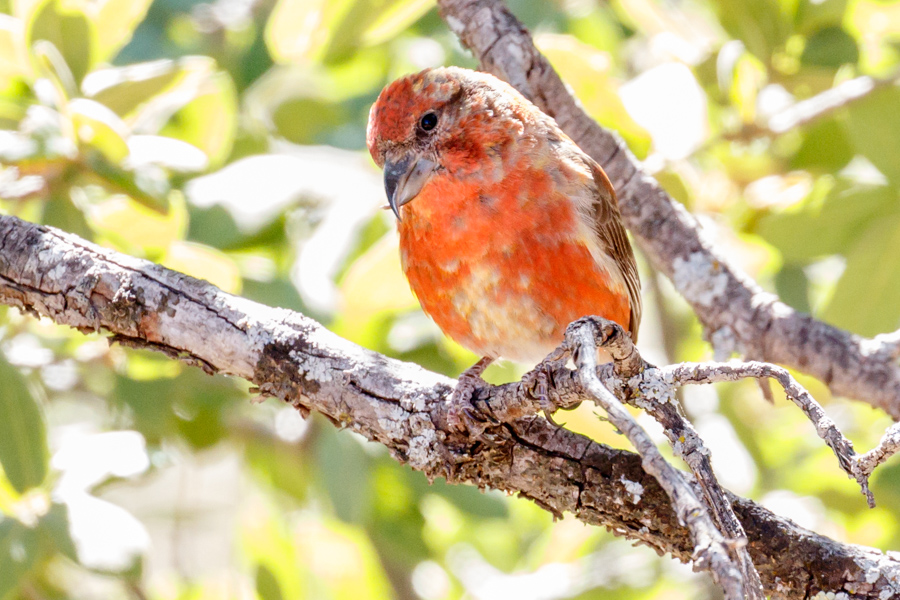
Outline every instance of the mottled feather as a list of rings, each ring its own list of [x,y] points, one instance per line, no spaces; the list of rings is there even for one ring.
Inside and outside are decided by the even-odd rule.
[[[612,186],[602,169],[559,129],[558,125],[509,85],[487,74],[452,67],[427,70],[400,79],[386,87],[371,110],[367,139],[370,152],[380,167],[391,157],[416,156],[438,166],[411,202],[400,207],[401,261],[412,288],[425,310],[447,335],[483,356],[537,361],[560,343],[567,323],[579,317],[595,313],[622,323],[636,339],[641,313],[640,287],[635,261],[622,223]],[[439,117],[436,128],[426,133],[417,125],[422,115],[431,112]]]

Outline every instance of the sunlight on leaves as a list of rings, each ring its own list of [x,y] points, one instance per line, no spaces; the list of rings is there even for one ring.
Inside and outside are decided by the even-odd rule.
[[[616,130],[625,138],[633,152],[642,157],[646,156],[650,143],[649,134],[630,115],[618,93],[619,84],[611,75],[612,64],[610,56],[576,40],[572,37],[552,34],[541,34],[536,37],[535,43],[573,89],[590,114],[605,126]]]
[[[187,226],[187,216],[183,200],[177,200],[171,203],[169,212],[162,214],[124,195],[112,195],[98,200],[89,207],[87,213],[93,228],[114,247],[132,254],[151,256],[159,256],[174,242],[184,238]],[[173,195],[173,199],[177,199],[178,195]]]
[[[392,231],[383,237],[364,254],[354,262],[345,275],[340,285],[343,320],[335,326],[339,332],[356,342],[364,345],[374,342],[368,335],[374,335],[370,328],[375,325],[374,320],[389,314],[399,313],[416,309],[418,304],[408,285],[400,265],[398,239]]]
[[[236,263],[224,253],[214,248],[200,244],[182,241],[173,241],[169,246],[165,255],[161,262],[164,266],[210,282],[228,293],[239,294],[241,289],[241,281],[240,272]]]

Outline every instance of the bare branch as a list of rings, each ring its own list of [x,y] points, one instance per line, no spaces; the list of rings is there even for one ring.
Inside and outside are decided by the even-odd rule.
[[[896,331],[877,335],[866,343],[866,347],[870,355],[877,356],[879,360],[892,361],[896,362],[900,357],[900,329]]]
[[[758,362],[747,362],[743,363],[683,363],[662,368],[663,376],[678,385],[695,384],[704,384],[752,378],[760,379],[767,378],[775,379],[782,386],[788,399],[800,408],[815,427],[817,433],[832,450],[838,459],[840,467],[850,476],[858,480],[870,507],[875,507],[874,497],[869,489],[867,477],[860,479],[854,467],[858,458],[852,444],[840,431],[821,406],[790,374],[787,370],[777,366]]]
[[[868,76],[863,76],[840,83],[832,88],[790,106],[769,117],[767,131],[772,135],[780,135],[786,132],[822,119],[847,106],[851,103],[867,96],[876,90],[893,84],[900,80],[900,72],[883,79],[879,79]]]
[[[863,455],[857,455],[852,466],[853,475],[861,485],[865,486],[874,469],[896,453],[900,451],[900,423],[894,423],[885,433],[880,441],[879,445]]]
[[[716,582],[724,589],[726,599],[735,600],[750,598],[765,600],[757,575],[755,582],[747,579],[732,559],[725,544],[725,540],[711,519],[706,508],[698,499],[680,472],[666,462],[649,436],[597,376],[597,345],[595,337],[608,338],[605,331],[591,319],[582,319],[569,326],[566,335],[567,344],[572,349],[581,384],[594,401],[605,410],[611,423],[626,436],[641,456],[644,470],[653,475],[666,492],[679,518],[679,522],[687,524],[694,544],[694,563],[700,568],[710,569]],[[619,327],[607,321],[618,331],[620,339],[626,338]]]
[[[735,351],[765,361],[787,365],[820,378],[834,393],[861,399],[890,413],[895,419],[900,418],[900,371],[895,358],[869,352],[871,342],[795,311],[764,291],[711,247],[697,220],[660,188],[659,184],[646,174],[618,136],[599,127],[574,99],[544,56],[537,51],[528,32],[500,0],[437,0],[444,19],[480,62],[481,68],[506,80],[558,121],[563,130],[605,168],[615,186],[626,225],[655,267],[668,276],[693,308],[709,336],[727,352]]]
[[[869,76],[862,76],[842,82],[835,86],[811,97],[794,103],[770,116],[766,124],[748,123],[733,131],[725,132],[708,140],[702,145],[702,149],[708,149],[722,141],[748,141],[762,137],[775,138],[787,132],[821,120],[833,115],[838,111],[868,96],[875,91],[900,81],[900,71],[886,78],[876,78]]]
[[[476,440],[443,427],[453,381],[414,365],[393,360],[345,341],[303,315],[225,294],[206,282],[96,246],[73,235],[0,215],[0,302],[87,331],[106,330],[132,345],[164,351],[173,358],[215,372],[247,378],[264,394],[281,398],[303,412],[314,410],[388,448],[394,457],[433,478],[444,476],[457,483],[466,482],[526,496],[556,515],[570,512],[585,523],[602,526],[687,562],[694,546],[688,531],[679,525],[664,490],[642,469],[639,455],[611,449],[533,416],[516,418],[486,428]],[[809,591],[852,591],[856,598],[884,598],[900,591],[900,560],[875,550],[841,544],[794,525],[750,501],[728,496],[747,534],[748,548],[770,598],[802,597]],[[575,386],[573,370],[554,372],[554,382]]]
[[[746,598],[763,598],[760,580],[746,547],[746,534],[735,514],[727,494],[717,481],[710,459],[710,453],[693,427],[677,408],[676,391],[670,378],[663,376],[660,370],[642,359],[630,336],[619,326],[613,322],[593,317],[589,321],[600,323],[602,333],[599,337],[603,348],[613,357],[613,362],[599,367],[596,373],[607,388],[622,397],[630,404],[646,411],[660,423],[676,454],[689,466],[719,532],[724,536],[743,579]]]

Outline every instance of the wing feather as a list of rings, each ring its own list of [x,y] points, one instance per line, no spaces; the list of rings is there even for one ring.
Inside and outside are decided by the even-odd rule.
[[[617,201],[615,190],[606,174],[599,164],[581,150],[550,118],[546,117],[543,139],[549,143],[554,153],[564,165],[569,165],[573,172],[578,173],[583,184],[582,192],[570,196],[578,205],[579,214],[596,241],[597,249],[607,255],[618,269],[628,294],[630,307],[630,318],[629,329],[633,341],[637,341],[638,331],[642,313],[641,287],[635,257],[624,227]]]
[[[594,201],[590,208],[593,228],[597,236],[601,248],[614,259],[615,264],[619,266],[627,288],[631,310],[629,328],[633,341],[637,341],[638,330],[642,314],[641,286],[634,254],[626,233],[618,206],[614,188],[602,168],[593,160],[584,155],[593,175],[594,187],[593,193]]]

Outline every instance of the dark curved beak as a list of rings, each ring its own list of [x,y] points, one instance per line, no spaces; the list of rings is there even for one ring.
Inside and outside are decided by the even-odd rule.
[[[401,220],[399,208],[414,199],[429,180],[437,166],[435,162],[414,154],[406,154],[395,158],[387,158],[384,165],[384,178],[385,188],[389,204],[397,219]]]

